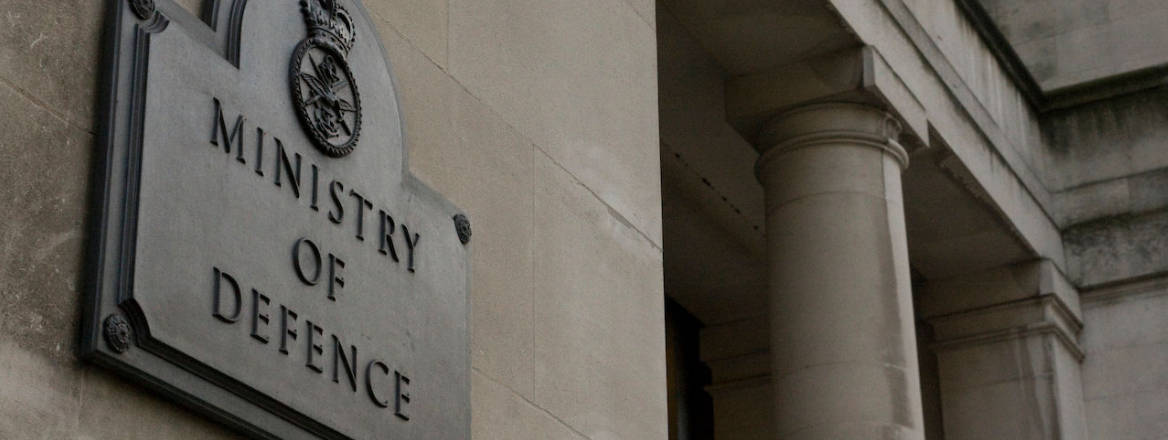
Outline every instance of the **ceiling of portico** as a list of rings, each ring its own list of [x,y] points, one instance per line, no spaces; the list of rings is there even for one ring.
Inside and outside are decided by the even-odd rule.
[[[663,234],[666,256],[664,260],[667,294],[705,323],[729,322],[757,315],[765,311],[767,282],[765,256],[759,248],[764,240],[760,239],[745,243],[731,235],[744,232],[729,230],[710,214],[710,201],[695,200],[708,196],[688,186],[694,182],[685,176],[669,176],[663,186]]]
[[[731,75],[739,75],[769,70],[813,55],[830,52],[858,44],[856,37],[844,26],[825,0],[730,0],[720,1],[698,0],[659,0],[661,4],[693,35],[694,35]]]

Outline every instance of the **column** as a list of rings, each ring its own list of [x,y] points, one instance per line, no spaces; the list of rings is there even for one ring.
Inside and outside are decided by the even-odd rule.
[[[777,438],[791,440],[814,439],[923,439],[922,412],[900,175],[908,163],[907,153],[896,140],[902,127],[892,115],[875,107],[846,103],[805,105],[777,116],[764,126],[757,145],[762,153],[755,169],[765,192],[770,293],[771,351]]]

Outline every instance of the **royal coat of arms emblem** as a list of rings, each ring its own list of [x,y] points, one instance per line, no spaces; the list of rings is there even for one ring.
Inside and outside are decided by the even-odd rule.
[[[301,8],[308,30],[308,36],[298,44],[293,54],[290,69],[290,77],[293,102],[301,124],[317,148],[330,157],[342,157],[352,152],[358,143],[361,127],[361,105],[357,86],[347,61],[347,57],[356,40],[353,21],[348,12],[338,4],[338,0],[301,0]]]

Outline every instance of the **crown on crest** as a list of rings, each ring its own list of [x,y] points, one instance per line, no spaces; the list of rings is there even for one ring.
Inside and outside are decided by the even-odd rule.
[[[301,10],[305,17],[310,39],[317,39],[338,52],[341,56],[346,57],[353,46],[356,39],[352,18],[346,10],[338,4],[338,0],[301,0]]]

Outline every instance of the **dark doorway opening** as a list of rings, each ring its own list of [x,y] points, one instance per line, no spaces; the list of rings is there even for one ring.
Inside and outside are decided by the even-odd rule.
[[[669,440],[709,440],[713,438],[713,414],[712,399],[705,389],[711,382],[710,372],[700,359],[700,336],[701,324],[696,318],[675,302],[665,298],[668,407]]]

